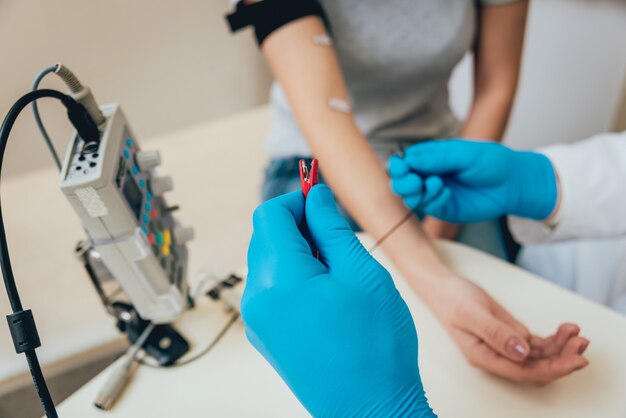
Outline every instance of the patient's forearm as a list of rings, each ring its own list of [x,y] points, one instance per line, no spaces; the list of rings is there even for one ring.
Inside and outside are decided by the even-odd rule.
[[[262,49],[278,81],[284,89],[300,127],[308,141],[315,157],[319,159],[324,177],[342,203],[359,224],[375,239],[379,239],[407,214],[407,209],[402,202],[391,190],[385,169],[357,127],[351,114],[346,114],[332,108],[327,104],[330,98],[348,99],[348,94],[333,47],[316,45],[312,39],[325,32],[322,21],[314,16],[292,22],[272,34],[264,43]],[[413,219],[408,221],[383,243],[382,247],[396,265],[413,283],[420,293],[424,293],[429,281],[450,275],[450,271],[420,229],[418,222]]]

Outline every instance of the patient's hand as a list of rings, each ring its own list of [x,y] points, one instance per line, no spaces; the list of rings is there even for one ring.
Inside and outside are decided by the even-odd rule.
[[[582,355],[590,342],[579,336],[579,327],[571,324],[562,324],[554,335],[544,338],[531,334],[525,326],[516,319],[483,290],[466,279],[453,277],[438,290],[436,296],[428,301],[433,310],[445,326],[469,362],[476,367],[516,382],[535,385],[544,385],[587,366],[588,362]]]

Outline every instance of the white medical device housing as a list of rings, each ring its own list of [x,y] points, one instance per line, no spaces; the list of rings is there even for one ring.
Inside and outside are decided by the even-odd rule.
[[[180,227],[171,214],[173,208],[167,206],[162,194],[172,189],[172,180],[168,177],[157,177],[154,168],[160,164],[159,151],[141,151],[118,104],[101,107],[106,120],[101,129],[101,140],[97,147],[85,147],[85,143],[75,132],[68,148],[61,173],[60,187],[79,217],[96,251],[142,317],[157,323],[171,322],[188,307],[188,285],[186,279],[187,251],[185,243],[193,237],[193,229]]]

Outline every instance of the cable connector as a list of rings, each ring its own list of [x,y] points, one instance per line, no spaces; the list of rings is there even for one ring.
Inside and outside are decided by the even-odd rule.
[[[84,140],[86,145],[95,143],[96,147],[100,140],[100,134],[98,127],[88,111],[83,105],[77,102],[70,102],[66,105],[68,117],[73,125],[76,129],[79,136]]]
[[[91,117],[97,126],[102,125],[106,120],[95,100],[95,99],[89,87],[82,85],[82,84],[69,68],[58,62],[55,73],[63,80],[70,90],[72,98],[84,106]]]
[[[30,309],[28,310],[24,310],[7,315],[7,319],[10,331],[16,352],[19,354],[31,350],[33,350],[41,346],[40,340],[32,312]]]

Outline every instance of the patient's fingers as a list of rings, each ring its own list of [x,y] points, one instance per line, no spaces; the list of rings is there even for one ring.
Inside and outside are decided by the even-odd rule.
[[[531,358],[549,357],[554,356],[559,354],[570,339],[578,335],[581,329],[575,324],[561,324],[554,335],[546,338],[542,338],[537,336],[531,336],[530,340],[531,352]]]
[[[526,337],[530,344],[530,339],[531,335],[529,331],[524,324],[523,324],[514,317],[506,310],[500,305],[496,303],[494,308],[496,316],[500,318],[514,328],[518,332]]]
[[[579,336],[575,336],[568,340],[563,348],[562,352],[559,354],[562,356],[578,355],[582,355],[586,350],[590,342],[585,338]]]
[[[585,349],[588,344],[585,339],[576,337],[566,343],[561,354],[555,357],[528,360],[520,363],[511,361],[500,355],[476,337],[457,329],[453,333],[453,337],[462,349],[469,361],[474,366],[511,380],[522,383],[536,385],[545,385],[559,378],[581,369],[588,365],[588,361],[580,355],[580,351]]]

